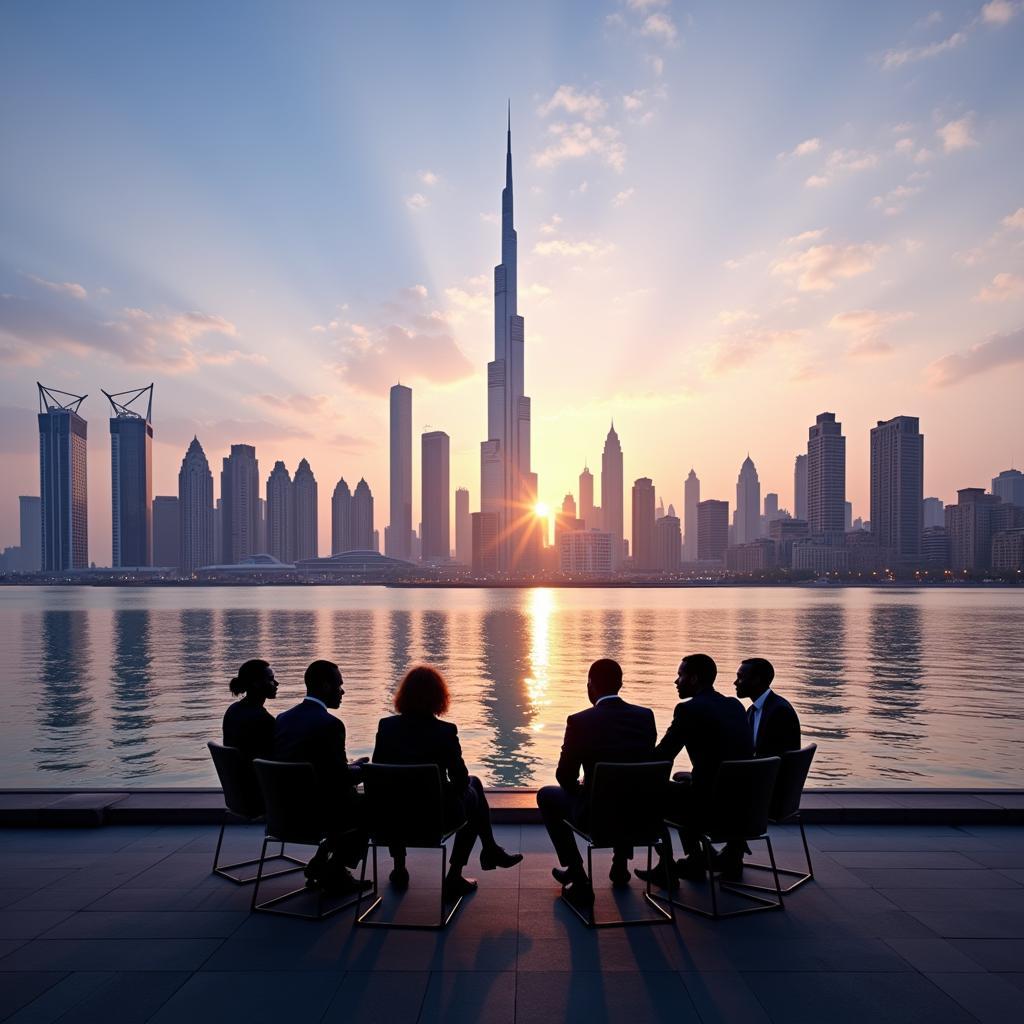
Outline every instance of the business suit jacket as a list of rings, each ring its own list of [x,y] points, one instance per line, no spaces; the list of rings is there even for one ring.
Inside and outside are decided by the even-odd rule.
[[[440,770],[443,789],[447,798],[462,798],[469,783],[469,773],[462,756],[457,726],[432,715],[397,714],[379,721],[372,759],[374,763],[407,765],[416,764],[436,764]]]
[[[674,760],[685,747],[692,765],[692,785],[696,799],[706,799],[710,794],[718,768],[723,761],[749,759],[753,753],[751,733],[744,708],[738,699],[721,694],[713,689],[707,689],[676,706],[672,722],[654,751],[654,760]]]
[[[305,700],[276,717],[272,759],[287,762],[308,762],[312,764],[324,793],[347,796],[352,793],[356,780],[355,773],[350,773],[346,752],[346,731],[343,723],[315,701]]]
[[[250,761],[255,758],[269,758],[272,754],[274,738],[275,720],[262,704],[253,704],[244,697],[229,705],[225,712],[223,720],[223,745],[239,749]]]
[[[633,763],[658,760],[653,754],[657,734],[653,712],[648,708],[630,704],[616,696],[603,700],[591,707],[568,717],[556,777],[562,787],[572,793],[584,797],[589,794],[595,764],[601,762],[622,762]],[[583,774],[582,787],[579,780],[581,769]]]
[[[754,752],[756,757],[771,757],[780,755],[785,752],[801,749],[801,731],[798,715],[788,700],[769,689],[761,712]]]

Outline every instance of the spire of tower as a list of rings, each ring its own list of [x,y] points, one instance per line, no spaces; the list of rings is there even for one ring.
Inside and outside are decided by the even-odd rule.
[[[506,172],[506,187],[511,195],[512,187],[512,165],[511,142],[510,102],[509,98],[508,105],[507,134]]]

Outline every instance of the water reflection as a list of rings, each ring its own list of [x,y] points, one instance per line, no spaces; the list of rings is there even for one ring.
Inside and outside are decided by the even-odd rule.
[[[114,615],[114,654],[112,666],[111,703],[112,746],[123,766],[124,778],[131,779],[152,774],[159,770],[150,734],[153,723],[151,710],[152,684],[151,611],[143,609],[117,610]]]

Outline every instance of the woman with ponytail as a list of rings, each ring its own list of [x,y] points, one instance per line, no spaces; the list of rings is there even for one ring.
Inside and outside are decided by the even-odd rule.
[[[269,758],[272,752],[275,718],[264,707],[265,701],[276,697],[278,686],[269,663],[261,659],[251,659],[243,664],[229,684],[231,693],[241,698],[230,705],[225,713],[223,721],[223,745],[238,748],[251,760],[255,758]]]

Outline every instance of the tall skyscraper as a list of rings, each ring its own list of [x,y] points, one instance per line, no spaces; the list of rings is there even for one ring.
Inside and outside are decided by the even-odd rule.
[[[385,534],[386,555],[409,561],[412,555],[412,389],[397,383],[390,391],[390,522]]]
[[[639,478],[634,483],[632,489],[632,544],[633,566],[637,572],[650,572],[657,569],[654,531],[656,521],[654,484],[650,478]]]
[[[270,555],[284,563],[291,563],[295,560],[294,495],[292,479],[283,461],[277,460],[266,482],[266,516],[267,550]]]
[[[924,529],[945,527],[944,505],[941,499],[934,497],[927,497],[923,499],[923,525]]]
[[[481,512],[496,514],[498,521],[497,555],[499,572],[535,567],[539,553],[540,533],[534,512],[537,492],[537,479],[531,468],[531,406],[524,390],[525,329],[523,319],[517,312],[517,237],[513,222],[513,190],[510,119],[508,120],[505,186],[502,192],[501,262],[494,270],[494,305],[495,357],[488,365],[488,439],[481,444]]]
[[[259,515],[259,466],[254,446],[234,443],[230,448],[230,454],[223,459],[220,490],[221,548],[222,564],[237,564],[258,553]]]
[[[336,485],[332,497],[332,536],[331,553],[336,554],[345,552],[353,549],[352,540],[352,497],[351,492],[345,480],[341,478]]]
[[[802,454],[795,457],[794,476],[794,494],[793,513],[795,519],[806,520],[808,516],[808,489],[807,466],[807,454]]]
[[[470,496],[467,488],[458,488],[455,493],[455,524],[456,546],[456,560],[464,566],[472,566],[472,522],[470,510]]]
[[[421,440],[421,502],[422,524],[422,558],[424,562],[449,561],[450,554],[450,437],[443,430],[423,433]]]
[[[707,498],[698,504],[698,559],[702,561],[713,560],[724,560],[729,541],[729,502]]]
[[[85,397],[43,387],[37,382],[39,402],[41,535],[42,552],[41,567],[44,571],[58,571],[88,567],[87,434],[87,424],[78,411]]]
[[[950,549],[950,567],[955,570],[965,570],[976,571],[988,569],[991,565],[991,552],[995,511],[1002,503],[998,495],[985,493],[983,488],[965,488],[957,490],[958,500],[957,505],[947,504],[944,509],[947,536]]]
[[[319,554],[318,531],[318,484],[307,460],[303,457],[297,467],[293,482],[294,540],[294,556],[296,560],[317,558]]]
[[[924,442],[917,417],[898,416],[887,421],[879,421],[870,432],[870,509],[871,531],[884,557],[899,564],[915,566],[920,563],[923,526],[923,486]]]
[[[217,538],[213,493],[213,478],[205,453],[195,435],[182,461],[178,477],[179,518],[180,522],[180,568],[189,574],[200,567],[218,563]]]
[[[656,568],[662,572],[675,572],[680,568],[682,553],[682,542],[681,525],[679,520],[672,511],[656,521],[655,528],[655,560]]]
[[[759,479],[755,465],[748,454],[741,467],[736,486],[735,544],[741,544],[751,542],[760,536],[761,496]]]
[[[600,524],[596,520],[594,509],[594,478],[587,465],[579,476],[579,493],[578,516],[584,523],[587,530],[599,528]]]
[[[37,496],[19,496],[19,541],[20,553],[19,560],[22,571],[37,572],[41,567],[41,499]]]
[[[613,567],[618,567],[623,557],[624,523],[623,506],[624,498],[623,453],[619,438],[612,423],[606,438],[602,455],[601,490],[602,512],[602,529],[612,535]]]
[[[373,550],[374,518],[373,498],[369,486],[362,477],[356,486],[352,499],[351,534],[352,550]]]
[[[110,403],[113,413],[109,423],[111,442],[112,565],[116,567],[147,566],[152,564],[153,545],[152,528],[152,409],[153,383],[147,387],[113,394],[102,391]],[[145,399],[145,416],[131,406],[140,399]]]
[[[178,567],[181,561],[180,540],[180,504],[178,495],[166,496],[156,495],[153,500],[152,516],[153,530],[153,566]]]
[[[815,425],[809,428],[807,459],[808,520],[811,536],[823,538],[827,543],[839,545],[844,544],[845,528],[845,438],[833,412],[819,414]]]
[[[684,559],[689,562],[696,561],[698,557],[698,508],[700,501],[700,481],[692,467],[684,484]]]
[[[1024,508],[1024,474],[1019,470],[1012,468],[1001,472],[991,482],[991,492],[1001,498],[1004,503],[1010,503]]]
[[[472,548],[471,566],[474,576],[498,573],[498,516],[494,513],[479,512],[471,514]]]
[[[767,524],[779,517],[779,497],[777,493],[773,492],[768,492],[764,498],[764,527],[762,530],[762,535],[767,535]]]

